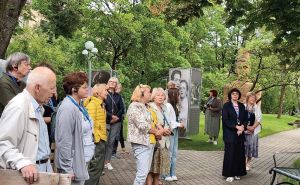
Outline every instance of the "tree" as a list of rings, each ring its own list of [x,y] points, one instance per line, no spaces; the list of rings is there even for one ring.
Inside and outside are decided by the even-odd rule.
[[[231,1],[227,0],[229,1],[225,1],[226,5],[226,9],[229,15],[227,21],[227,25],[230,26],[235,25],[239,22],[246,26],[245,33],[254,33],[252,32],[259,28],[265,27],[267,31],[271,31],[274,35],[274,39],[272,41],[272,49],[276,52],[281,54],[285,56],[285,60],[282,60],[282,63],[286,64],[293,65],[295,69],[300,68],[299,62],[300,56],[299,52],[300,46],[299,42],[300,40],[300,21],[299,23],[300,15],[299,13],[300,9],[300,0],[281,1],[283,0],[260,0],[256,1],[248,0]]]
[[[8,46],[10,42],[10,40],[18,23],[19,17],[24,6],[26,2],[26,0],[0,0],[0,58],[4,58]]]
[[[82,9],[82,1],[74,0],[33,0],[32,7],[43,15],[45,19],[41,21],[41,26],[43,30],[52,36],[56,37],[63,36],[69,38],[71,38],[78,27],[80,23],[80,16],[82,16],[81,7]]]

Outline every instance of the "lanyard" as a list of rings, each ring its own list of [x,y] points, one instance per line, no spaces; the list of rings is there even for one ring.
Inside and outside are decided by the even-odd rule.
[[[76,102],[72,97],[68,95],[67,97],[71,100],[74,105],[81,111],[84,116],[89,122],[91,128],[92,128],[91,123],[91,121],[88,113],[84,107]]]
[[[161,113],[163,116],[163,122],[164,122],[163,126],[167,125],[166,124],[170,127],[169,122],[168,122],[166,117],[164,113],[163,112],[162,110]]]
[[[55,110],[52,99],[50,99],[48,103],[48,104],[52,110],[52,111],[56,111]]]

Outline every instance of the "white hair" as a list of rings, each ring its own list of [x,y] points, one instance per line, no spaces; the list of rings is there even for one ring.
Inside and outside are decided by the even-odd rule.
[[[162,92],[165,98],[166,101],[167,97],[166,94],[163,88],[159,87],[158,88],[154,88],[152,91],[151,98],[152,101],[154,101],[154,99],[157,95],[157,94],[161,92],[161,94]]]
[[[54,75],[55,75],[53,71],[50,69],[46,67],[44,67],[40,66],[42,67],[37,67],[30,72],[29,74],[26,82],[27,86],[34,85],[40,85],[47,84],[49,80],[49,76]]]

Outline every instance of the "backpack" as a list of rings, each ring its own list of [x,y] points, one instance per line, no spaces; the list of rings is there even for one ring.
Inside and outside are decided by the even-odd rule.
[[[51,115],[51,123],[50,138],[50,143],[55,143],[55,133],[56,123],[56,119],[57,111],[60,105],[61,105],[61,101],[57,106],[54,111]]]

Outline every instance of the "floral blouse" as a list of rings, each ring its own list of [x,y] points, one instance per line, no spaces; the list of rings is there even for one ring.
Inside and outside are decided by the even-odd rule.
[[[148,146],[150,143],[150,137],[149,133],[148,133],[151,128],[151,115],[144,103],[137,102],[133,102],[129,105],[127,113],[128,121],[128,129],[127,140],[132,143],[140,144]]]

